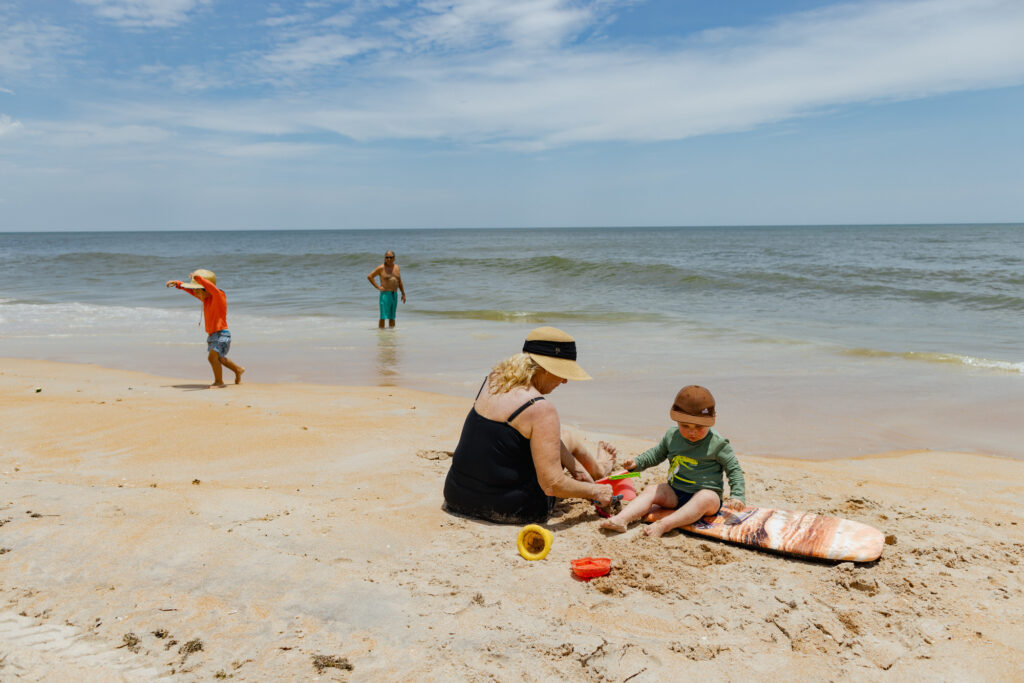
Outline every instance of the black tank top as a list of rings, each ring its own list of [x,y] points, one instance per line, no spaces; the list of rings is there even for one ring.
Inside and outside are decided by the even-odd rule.
[[[444,485],[444,495],[447,506],[452,511],[500,523],[526,523],[547,521],[555,499],[544,494],[538,482],[530,447],[530,441],[510,425],[511,421],[531,405],[545,397],[534,397],[519,407],[503,422],[483,418],[473,407],[467,417]]]

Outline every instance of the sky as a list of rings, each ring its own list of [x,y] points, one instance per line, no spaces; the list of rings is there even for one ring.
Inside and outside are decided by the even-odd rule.
[[[0,231],[99,230],[627,226],[1024,222],[1024,11],[1022,0],[903,0],[860,2],[811,0],[281,0],[0,0]]]

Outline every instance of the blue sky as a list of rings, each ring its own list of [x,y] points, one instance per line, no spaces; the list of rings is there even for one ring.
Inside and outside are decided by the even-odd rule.
[[[861,2],[730,0],[316,0],[269,3],[235,0],[0,0],[0,230],[331,228],[1005,222],[1024,221],[1024,3],[1019,0],[929,0]]]

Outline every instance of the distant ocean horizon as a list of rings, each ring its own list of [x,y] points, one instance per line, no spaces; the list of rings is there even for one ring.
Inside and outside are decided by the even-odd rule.
[[[664,420],[658,399],[695,378],[737,393],[736,399],[784,401],[786,383],[825,397],[845,382],[855,383],[854,397],[870,392],[872,382],[892,382],[908,391],[965,390],[979,406],[993,395],[1020,395],[1024,380],[1024,224],[730,227],[44,232],[0,233],[0,357],[27,357],[99,364],[180,376],[206,374],[197,302],[162,285],[199,267],[213,270],[228,296],[233,358],[247,366],[252,381],[304,381],[338,384],[391,384],[460,395],[472,392],[492,362],[515,351],[530,328],[548,323],[576,336],[582,364],[597,381],[561,390],[569,413],[585,426],[607,425],[626,433],[645,433]],[[365,279],[389,248],[397,253],[409,302],[399,306],[397,330],[377,332],[377,294]],[[890,386],[875,400],[882,406],[901,394]]]

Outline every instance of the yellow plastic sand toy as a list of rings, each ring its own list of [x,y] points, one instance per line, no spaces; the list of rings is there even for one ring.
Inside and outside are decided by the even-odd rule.
[[[521,529],[517,537],[517,548],[521,556],[527,560],[541,560],[547,555],[551,548],[553,540],[553,534],[548,530],[535,524],[529,524]]]

